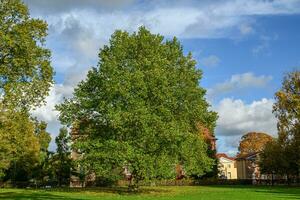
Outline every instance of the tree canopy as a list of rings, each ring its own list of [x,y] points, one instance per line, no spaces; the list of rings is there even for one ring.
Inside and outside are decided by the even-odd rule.
[[[90,70],[85,81],[81,82],[74,91],[74,96],[56,107],[60,112],[60,121],[70,126],[76,124],[79,136],[76,141],[74,146],[84,154],[84,163],[98,175],[103,176],[119,175],[123,168],[127,167],[135,180],[169,177],[175,177],[175,164],[182,164],[186,173],[200,175],[210,170],[212,166],[212,161],[206,154],[206,144],[199,135],[196,124],[200,123],[213,132],[217,116],[215,112],[210,111],[210,107],[205,98],[205,89],[199,86],[199,82],[202,76],[202,71],[196,68],[196,63],[191,54],[184,56],[182,47],[177,39],[166,40],[160,35],[152,34],[142,26],[137,33],[130,34],[124,31],[117,31],[112,35],[109,44],[100,49],[98,67]]]
[[[269,135],[265,133],[257,132],[250,132],[242,136],[238,149],[239,149],[239,153],[240,155],[244,155],[252,153],[256,153],[262,151],[267,143],[273,140],[273,138]]]
[[[13,106],[14,108],[19,107],[28,109],[32,106],[40,105],[48,94],[52,82],[53,73],[53,69],[50,64],[50,51],[44,47],[45,39],[47,35],[47,24],[41,20],[31,18],[29,14],[28,9],[22,1],[18,0],[1,0],[0,3],[0,95],[2,102],[6,105]]]
[[[275,94],[276,103],[274,104],[273,111],[278,120],[279,139],[286,142],[292,142],[300,139],[300,81],[300,71],[295,71],[290,73],[285,76],[282,84],[282,88]]]

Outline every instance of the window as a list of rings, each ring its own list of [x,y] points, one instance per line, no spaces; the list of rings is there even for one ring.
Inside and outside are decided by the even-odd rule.
[[[228,164],[228,168],[231,168],[231,166],[232,165]]]

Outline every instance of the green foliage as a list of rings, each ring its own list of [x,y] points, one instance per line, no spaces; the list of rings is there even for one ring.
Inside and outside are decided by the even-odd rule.
[[[43,121],[39,122],[40,121],[36,121],[35,128],[35,133],[39,140],[41,150],[44,152],[47,152],[49,145],[50,141],[51,143],[51,139],[50,132],[49,134],[46,130],[47,126],[47,123]]]
[[[298,176],[300,173],[300,71],[294,71],[286,75],[283,82],[282,87],[275,95],[276,103],[274,104],[273,111],[278,120],[278,140],[266,146],[265,150],[262,154],[261,164],[264,171],[273,171],[279,174],[288,175],[293,175]],[[275,161],[277,164],[276,166]]]
[[[295,71],[288,74],[284,77],[284,80],[282,85],[282,89],[278,91],[275,95],[276,103],[274,104],[273,111],[278,119],[278,123],[279,139],[283,142],[289,143],[296,140],[299,140],[300,136],[299,128],[300,126],[300,71]]]
[[[52,152],[49,152],[48,149],[51,139],[50,133],[46,132],[47,127],[47,123],[43,121],[39,122],[37,119],[33,119],[33,120],[35,127],[35,135],[38,140],[40,145],[39,158],[39,164],[33,169],[32,174],[32,178],[33,178],[38,181],[42,181],[47,177],[51,176],[51,171],[50,162],[52,154]]]
[[[59,134],[55,139],[55,142],[57,146],[57,153],[63,156],[66,154],[70,154],[70,145],[71,139],[68,133],[68,132],[67,128],[63,127],[65,128],[61,128]]]
[[[1,118],[0,121],[0,175],[13,180],[27,180],[39,174],[43,163],[48,155],[48,146],[51,139],[50,135],[46,131],[46,124],[32,121],[27,111],[42,104],[49,91],[49,89],[53,82],[52,78],[54,73],[50,63],[50,51],[44,47],[45,39],[47,35],[47,24],[41,20],[31,18],[27,7],[21,0],[0,0],[0,105]]]
[[[40,145],[38,139],[34,133],[34,123],[30,119],[28,114],[20,112],[14,112],[0,107],[0,147],[1,151],[0,156],[0,171],[2,175],[4,175],[3,171],[9,170],[10,177],[14,178],[18,175],[16,169],[22,170],[19,175],[22,177],[26,177],[26,174],[31,174],[32,169],[38,164],[39,159],[39,155]]]
[[[72,161],[70,155],[70,137],[66,128],[61,128],[58,136],[55,138],[55,142],[57,146],[57,151],[54,155],[52,159],[52,166],[54,170],[55,176],[58,181],[59,186],[64,185],[68,185],[70,180],[70,176],[72,167]]]
[[[30,18],[28,9],[21,0],[1,0],[0,3],[0,95],[4,104],[15,107],[19,107],[29,109],[30,106],[35,106],[40,105],[48,94],[49,89],[52,83],[53,70],[50,64],[50,50],[43,48],[47,31],[47,24],[42,20]]]
[[[272,174],[285,175],[287,171],[286,171],[288,167],[287,164],[286,159],[286,155],[284,155],[288,152],[284,152],[277,140],[273,140],[273,141],[268,142],[265,146],[264,150],[260,153],[260,158],[259,162],[260,168],[262,173],[268,174]]]
[[[177,39],[166,41],[159,35],[153,35],[143,27],[136,33],[131,34],[121,31],[117,31],[112,35],[109,45],[105,46],[100,50],[98,67],[90,70],[85,81],[81,82],[75,90],[74,97],[57,106],[60,113],[60,121],[70,126],[78,124],[78,135],[74,147],[84,154],[83,159],[85,165],[99,176],[120,176],[123,169],[126,165],[136,181],[160,177],[164,178],[174,176],[176,163],[182,163],[187,174],[194,174],[201,175],[211,169],[212,161],[206,154],[207,147],[204,141],[198,134],[197,123],[201,123],[212,132],[215,126],[217,114],[209,110],[209,105],[205,99],[205,90],[198,85],[203,73],[195,67],[196,63],[191,54],[183,55],[182,47]]]
[[[18,181],[29,181],[30,179],[34,179],[40,181],[45,177],[49,176],[49,162],[50,152],[48,152],[48,147],[51,140],[50,134],[46,132],[47,123],[43,122],[39,122],[35,119],[31,119],[28,113],[24,112],[15,112],[1,107],[0,112],[1,119],[0,120],[0,169],[1,175],[5,180]]]
[[[43,121],[40,122],[36,119],[34,119],[35,127],[35,134],[39,141],[40,147],[40,162],[43,163],[47,158],[49,153],[48,150],[49,145],[51,141],[51,139],[50,132],[49,134],[46,130],[47,126],[47,123]]]

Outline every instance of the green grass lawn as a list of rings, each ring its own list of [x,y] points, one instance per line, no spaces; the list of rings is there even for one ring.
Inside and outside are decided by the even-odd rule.
[[[292,187],[265,187],[243,186],[181,186],[177,187],[152,187],[143,188],[141,192],[137,194],[128,194],[125,189],[112,189],[106,188],[84,189],[55,189],[41,190],[19,189],[0,189],[0,199],[9,199],[28,200],[30,199],[39,200],[43,199],[48,200],[59,200],[63,199],[76,200],[82,199],[91,200],[98,199],[105,200],[109,199],[114,200],[122,199],[127,200],[134,200],[138,199],[145,200],[155,200],[159,199],[164,200],[223,200],[269,200],[290,199],[288,200],[296,199],[300,200],[300,188]]]

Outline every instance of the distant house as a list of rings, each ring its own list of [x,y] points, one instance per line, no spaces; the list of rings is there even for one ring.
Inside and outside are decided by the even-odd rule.
[[[271,175],[267,174],[262,174],[260,170],[259,164],[260,154],[259,152],[254,152],[256,153],[251,153],[244,155],[240,155],[236,157],[237,165],[238,179],[251,179],[255,182],[257,180],[264,180],[271,179]]]
[[[217,153],[216,156],[219,162],[218,168],[219,172],[219,178],[228,179],[237,179],[237,167],[235,158],[230,157],[228,156],[224,153]]]
[[[251,153],[249,154],[243,155],[239,155],[236,160],[237,160],[237,169],[238,179],[256,179],[260,178],[260,172],[258,164],[259,154],[260,153]]]

